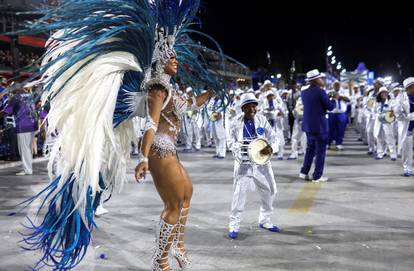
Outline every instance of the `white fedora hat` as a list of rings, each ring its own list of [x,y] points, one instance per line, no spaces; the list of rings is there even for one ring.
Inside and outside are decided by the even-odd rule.
[[[404,88],[408,88],[410,86],[414,84],[414,77],[408,77],[410,78],[406,78],[403,82],[403,84]]]
[[[387,87],[381,87],[378,92],[379,95],[381,92],[385,92],[389,93],[389,91]]]
[[[280,94],[281,96],[285,94],[290,94],[291,92],[291,91],[286,89],[282,91],[281,92]]]
[[[273,85],[273,84],[270,80],[265,80],[263,84],[263,86],[267,85],[271,84],[269,85]]]
[[[379,77],[375,79],[374,82],[375,83],[376,82],[382,85],[384,85],[385,81],[384,83],[385,80],[383,79],[385,78]]]
[[[242,107],[247,104],[251,103],[255,103],[258,104],[258,101],[256,97],[253,93],[249,92],[250,93],[246,93],[241,96],[241,107]]]
[[[315,70],[310,70],[312,71],[307,72],[306,76],[307,76],[306,80],[309,81],[314,80],[318,78],[322,78],[326,76],[324,75],[326,74],[320,73],[318,69],[313,69]]]

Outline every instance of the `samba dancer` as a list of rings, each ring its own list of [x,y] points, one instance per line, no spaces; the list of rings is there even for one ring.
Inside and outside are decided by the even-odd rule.
[[[234,178],[234,191],[231,209],[229,227],[228,237],[234,239],[238,237],[242,213],[245,206],[247,193],[255,184],[261,198],[261,204],[259,218],[259,227],[274,232],[280,231],[271,221],[271,216],[273,213],[273,203],[277,190],[274,176],[270,161],[267,162],[262,165],[255,164],[243,151],[245,145],[260,137],[268,142],[276,142],[276,134],[264,116],[257,114],[258,101],[253,93],[247,93],[242,95],[241,100],[241,106],[243,114],[235,119],[231,131],[231,137],[233,149],[233,153],[235,157]],[[277,145],[273,144],[272,146],[268,145],[260,151],[260,155],[270,157],[274,150],[277,150]]]
[[[213,95],[213,90],[187,101],[170,83],[171,76],[177,74],[178,64],[177,58],[188,65],[195,62],[191,75],[185,74],[180,78],[184,83],[195,82],[217,88],[217,94],[224,95],[217,84],[217,77],[209,72],[207,64],[196,62],[204,47],[193,41],[185,31],[192,23],[199,6],[199,1],[193,0],[150,1],[144,0],[114,0],[110,1],[94,0],[66,0],[64,4],[48,10],[44,17],[29,26],[29,33],[54,32],[52,39],[48,42],[38,80],[43,86],[43,102],[50,101],[50,111],[48,117],[49,131],[59,131],[49,159],[49,174],[54,176],[48,186],[37,195],[25,201],[29,204],[41,196],[46,196],[39,210],[39,219],[29,225],[30,232],[25,235],[26,249],[39,251],[43,254],[34,269],[49,266],[55,270],[69,270],[77,266],[83,259],[89,246],[95,226],[94,215],[103,191],[112,186],[120,186],[126,182],[126,173],[132,142],[135,136],[132,118],[138,116],[146,119],[143,140],[135,175],[137,180],[143,179],[150,168],[156,188],[165,205],[156,232],[156,244],[151,266],[152,271],[170,270],[168,259],[171,249],[181,268],[187,268],[190,262],[184,247],[184,228],[192,193],[191,181],[176,155],[175,141],[182,116],[188,107],[199,108]],[[51,170],[55,160],[57,165],[55,173]]]

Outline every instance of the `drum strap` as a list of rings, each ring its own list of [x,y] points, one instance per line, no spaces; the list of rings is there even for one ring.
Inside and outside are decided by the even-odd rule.
[[[246,139],[251,140],[257,138],[257,137],[254,120],[250,120],[246,119],[244,121],[243,133],[243,137],[246,141]]]

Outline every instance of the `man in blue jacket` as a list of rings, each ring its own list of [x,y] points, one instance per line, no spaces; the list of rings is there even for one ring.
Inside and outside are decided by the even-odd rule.
[[[302,91],[301,96],[304,108],[304,111],[302,125],[302,130],[307,134],[307,147],[303,165],[299,177],[306,180],[310,180],[308,174],[315,157],[315,169],[312,177],[313,182],[319,182],[326,181],[329,179],[323,176],[324,165],[328,140],[328,128],[327,111],[330,111],[334,109],[335,105],[330,99],[323,88],[325,84],[324,79],[324,75],[315,69],[307,73],[307,80],[310,84],[309,88]]]

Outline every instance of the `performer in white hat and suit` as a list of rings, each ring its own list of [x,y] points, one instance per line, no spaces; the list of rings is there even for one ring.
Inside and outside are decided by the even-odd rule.
[[[191,152],[193,148],[194,147],[196,151],[200,151],[201,147],[201,134],[200,129],[197,122],[199,117],[199,111],[192,108],[191,107],[183,117],[183,130],[185,138],[185,142],[186,142],[184,151],[187,152]],[[190,86],[186,90],[187,98],[191,99],[193,96],[193,90]]]
[[[284,150],[285,146],[284,131],[284,118],[287,114],[287,109],[283,101],[279,95],[271,90],[266,91],[266,99],[262,101],[261,107],[261,111],[267,119],[269,123],[273,128],[276,134],[278,143],[278,153],[277,157],[279,160],[283,160]]]
[[[231,209],[228,236],[233,239],[237,238],[240,228],[241,216],[245,206],[247,193],[255,185],[261,198],[261,204],[259,218],[259,227],[274,232],[280,231],[271,221],[271,216],[273,212],[273,203],[277,190],[274,176],[270,161],[263,165],[258,165],[251,162],[248,156],[240,154],[241,145],[246,144],[257,138],[263,138],[271,144],[261,150],[261,155],[270,155],[277,149],[277,145],[270,142],[276,142],[276,134],[265,117],[259,114],[256,114],[257,110],[258,101],[253,93],[247,93],[242,95],[241,100],[241,106],[243,114],[237,117],[233,122],[231,138],[232,139],[233,153],[235,155],[234,182],[234,191]]]
[[[374,154],[375,151],[376,153],[376,147],[374,133],[374,128],[375,120],[376,116],[374,108],[369,105],[373,103],[374,103],[375,100],[380,88],[383,86],[383,82],[382,78],[379,78],[374,81],[374,88],[368,95],[366,101],[365,99],[366,119],[366,125],[367,141],[369,149],[368,152],[369,155]]]
[[[219,116],[216,120],[211,122],[211,129],[216,148],[216,153],[213,157],[213,158],[220,159],[224,159],[226,154],[226,132],[224,126],[224,117],[222,105],[222,100],[217,97],[215,97],[211,102],[209,107],[208,108],[210,112],[209,113],[210,115],[217,112],[217,116]]]
[[[302,127],[302,121],[303,115],[298,115],[298,111],[294,110],[292,112],[294,118],[294,122],[292,131],[291,144],[291,153],[289,157],[288,156],[288,160],[295,160],[297,159],[299,154],[303,154],[305,152],[307,145],[306,133],[303,132]],[[301,97],[299,96],[299,97],[296,101],[296,105],[294,106],[299,108],[304,106],[303,105]],[[300,143],[300,148],[299,146]]]
[[[348,104],[350,100],[346,97],[340,95],[340,91],[334,90],[329,93],[333,98],[334,103],[335,101],[335,106],[333,110],[329,112],[329,140],[328,145],[331,145],[334,140],[336,145],[337,150],[344,150],[343,144],[343,140],[348,120],[347,110]]]
[[[387,112],[393,112],[393,108],[394,106],[390,98],[388,89],[385,87],[380,87],[377,97],[377,102],[375,108],[375,112],[376,116],[374,126],[374,136],[376,140],[377,146],[377,154],[375,158],[378,160],[383,158],[388,148],[390,156],[392,161],[395,161],[397,157],[395,137],[394,136],[394,128],[392,123],[388,123],[383,120],[384,114]]]
[[[404,80],[403,85],[406,91],[407,92],[400,93],[397,98],[396,108],[395,108],[397,119],[399,120],[398,131],[399,145],[398,147],[401,152],[402,157],[403,171],[403,176],[407,177],[411,176],[413,172],[412,168],[413,146],[414,115],[414,77],[410,77]]]
[[[259,96],[255,96],[258,98],[259,106],[261,106],[266,100],[266,96],[267,98],[268,91],[273,91],[275,90],[273,84],[270,80],[265,80],[258,91],[257,89],[258,94],[259,92]]]

